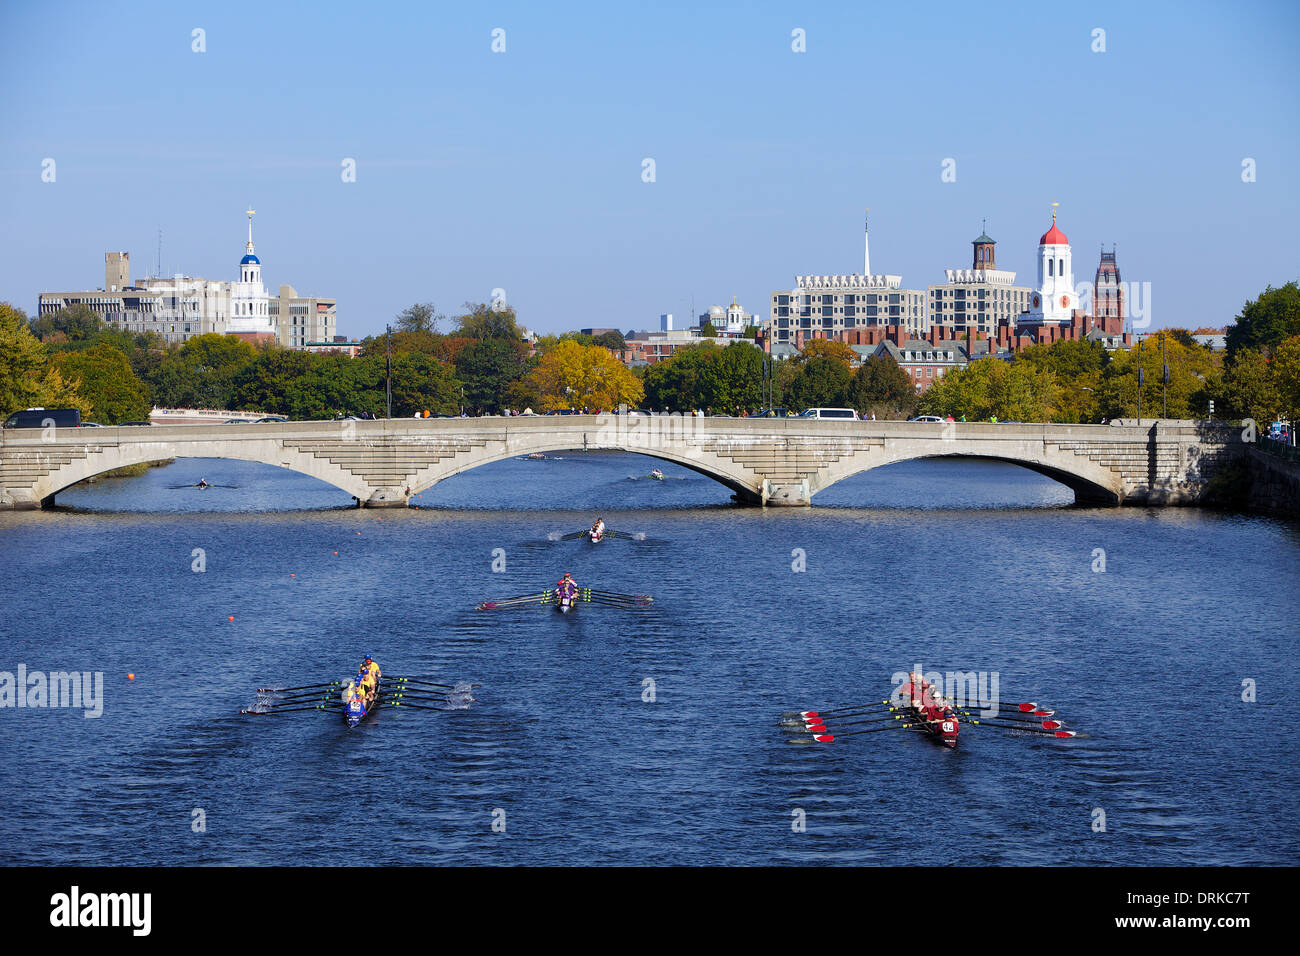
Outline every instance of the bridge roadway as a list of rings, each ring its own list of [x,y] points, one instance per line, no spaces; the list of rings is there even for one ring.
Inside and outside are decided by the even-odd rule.
[[[492,417],[448,419],[0,430],[0,509],[32,509],[51,504],[59,491],[111,469],[156,460],[199,457],[239,459],[286,468],[329,482],[369,507],[406,507],[410,497],[462,471],[514,456],[578,449],[615,449],[648,455],[704,474],[731,488],[741,502],[764,505],[809,505],[815,493],[853,474],[901,461],[941,457],[993,459],[1021,465],[1070,486],[1080,504],[1195,505],[1218,467],[1245,453],[1238,428],[1218,423],[1167,420],[1088,425],[828,421],[610,415],[595,416]]]

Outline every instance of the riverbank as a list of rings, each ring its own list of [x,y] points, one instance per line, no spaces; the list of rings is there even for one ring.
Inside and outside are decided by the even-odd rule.
[[[169,465],[175,462],[175,458],[169,458],[154,461],[130,465],[104,472],[86,479],[78,484],[83,485],[93,484],[108,479],[139,477],[147,473],[150,469]]]

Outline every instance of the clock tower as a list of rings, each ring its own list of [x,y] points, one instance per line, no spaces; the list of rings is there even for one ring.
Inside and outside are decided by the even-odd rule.
[[[1046,325],[1069,325],[1073,311],[1078,308],[1078,298],[1074,287],[1069,240],[1056,224],[1056,213],[1054,208],[1050,228],[1040,239],[1038,250],[1038,278],[1036,287],[1030,298],[1028,311],[1019,315],[1018,326],[1039,327]]]

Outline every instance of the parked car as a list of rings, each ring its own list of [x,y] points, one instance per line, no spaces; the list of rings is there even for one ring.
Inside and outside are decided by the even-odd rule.
[[[82,427],[104,427],[99,423],[91,421],[84,421],[84,420],[80,423]]]
[[[907,421],[912,422],[942,423],[944,419],[938,416],[931,415],[915,416]]]
[[[289,421],[286,417],[274,416],[269,416],[254,420],[253,423],[286,423]]]
[[[124,426],[152,426],[153,422],[142,420],[140,421],[129,421],[121,423]]]
[[[750,417],[767,418],[788,418],[799,417],[794,413],[790,412],[787,408],[781,407],[776,407],[772,408],[765,408],[761,410],[755,415]]]

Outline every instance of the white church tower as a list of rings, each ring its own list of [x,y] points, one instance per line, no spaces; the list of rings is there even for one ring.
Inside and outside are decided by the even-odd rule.
[[[245,254],[241,260],[239,280],[231,284],[230,314],[226,327],[227,334],[268,334],[275,336],[276,324],[269,312],[267,292],[262,282],[260,259],[256,256],[252,233],[252,222],[256,211],[250,208],[246,212],[248,219],[248,237]]]
[[[1056,213],[1054,208],[1051,227],[1040,239],[1038,250],[1038,278],[1036,290],[1030,297],[1030,309],[1018,317],[1018,326],[1040,327],[1044,325],[1070,324],[1073,310],[1078,309],[1078,298],[1074,287],[1069,240],[1056,224]]]

